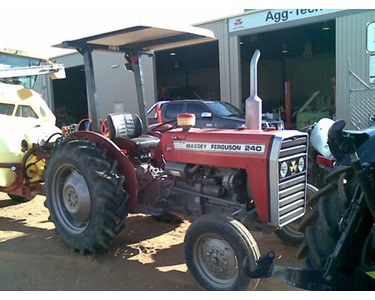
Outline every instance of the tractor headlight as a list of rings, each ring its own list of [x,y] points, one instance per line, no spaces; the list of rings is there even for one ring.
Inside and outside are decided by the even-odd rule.
[[[305,166],[305,161],[303,157],[300,157],[298,161],[298,168],[299,172],[302,172],[304,170]]]
[[[285,162],[283,162],[280,166],[280,175],[283,179],[287,174],[288,170],[288,164]]]

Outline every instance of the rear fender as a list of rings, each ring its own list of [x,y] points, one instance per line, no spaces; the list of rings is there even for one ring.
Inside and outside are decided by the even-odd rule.
[[[324,179],[325,183],[327,184],[331,182],[336,181],[340,178],[342,173],[349,173],[354,171],[352,167],[353,166],[340,165],[336,165],[329,174],[328,173]]]
[[[124,188],[129,195],[129,199],[127,203],[129,209],[133,210],[137,207],[137,203],[138,185],[136,176],[133,164],[131,162],[117,145],[109,139],[98,133],[89,131],[78,131],[69,135],[67,139],[84,139],[99,145],[99,147],[104,148],[107,150],[110,157],[118,162],[117,168],[119,172],[125,176]]]

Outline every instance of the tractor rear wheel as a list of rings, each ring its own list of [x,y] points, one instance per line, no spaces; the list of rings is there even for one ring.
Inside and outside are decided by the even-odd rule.
[[[342,173],[339,179],[330,183],[333,188],[316,202],[311,205],[313,212],[313,217],[305,232],[306,243],[305,260],[305,265],[311,269],[321,269],[327,278],[331,278],[327,282],[332,290],[374,290],[374,279],[362,272],[372,269],[374,261],[373,225],[374,219],[368,208],[364,203],[364,196],[357,179],[353,174]]]
[[[304,233],[300,231],[299,230],[300,223],[302,222],[303,218],[299,219],[286,225],[279,229],[274,232],[277,237],[283,242],[286,244],[293,246],[297,246],[301,244],[303,242],[304,238]],[[307,193],[306,197],[307,201],[311,197],[316,193],[318,192],[318,189],[314,186],[310,184],[307,184]]]
[[[126,205],[128,194],[123,188],[124,176],[116,171],[116,161],[110,159],[104,150],[85,140],[77,140],[71,139],[57,145],[47,162],[45,173],[45,182],[46,198],[45,205],[50,211],[50,220],[54,223],[57,232],[71,248],[81,253],[102,251],[110,245],[124,227],[124,221],[128,213]]]
[[[246,227],[236,220],[228,216],[221,214],[207,214],[194,221],[187,231],[184,242],[185,258],[189,270],[197,282],[206,290],[226,291],[237,290],[254,290],[260,279],[251,279],[247,277],[242,268],[242,263],[246,257],[250,259],[251,268],[255,268],[256,262],[259,258],[260,254],[256,241]]]
[[[353,195],[357,180],[353,177],[345,177],[344,173],[338,180],[328,183],[333,186],[328,193],[324,195],[315,203],[311,205],[314,217],[310,219],[310,224],[306,227],[305,234],[306,244],[308,247],[307,255],[305,257],[305,265],[310,268],[317,269],[322,269],[324,266],[328,257],[332,253],[336,246],[337,242],[340,237],[339,223]]]

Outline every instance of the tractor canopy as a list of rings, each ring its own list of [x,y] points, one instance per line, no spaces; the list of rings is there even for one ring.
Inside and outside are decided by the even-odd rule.
[[[140,116],[146,132],[148,125],[146,114],[146,108],[142,86],[143,86],[143,79],[138,62],[141,55],[147,55],[152,56],[154,51],[176,48],[195,44],[208,42],[217,40],[214,35],[210,30],[190,26],[175,28],[164,28],[140,25],[94,35],[73,40],[68,40],[53,46],[56,47],[74,49],[83,55],[87,90],[87,97],[89,117],[92,121],[94,131],[100,132],[100,122],[99,113],[97,109],[96,89],[94,76],[92,54],[93,51],[109,51],[119,53],[124,53],[127,62],[125,65],[127,69],[134,72],[137,91],[137,98]]]

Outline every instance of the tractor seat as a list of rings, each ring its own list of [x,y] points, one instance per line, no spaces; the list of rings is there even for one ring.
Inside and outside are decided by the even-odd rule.
[[[134,113],[112,113],[107,116],[107,125],[109,132],[109,138],[117,144],[121,148],[125,148],[133,151],[138,150],[146,150],[157,147],[160,143],[160,139],[151,135],[143,134],[143,125],[142,121],[138,115]]]

